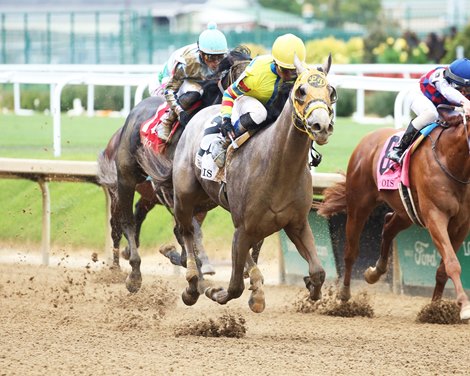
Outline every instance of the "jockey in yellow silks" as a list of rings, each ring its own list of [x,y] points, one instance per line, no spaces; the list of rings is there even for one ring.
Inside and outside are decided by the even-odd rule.
[[[217,121],[221,134],[212,142],[210,150],[216,164],[220,169],[225,163],[225,152],[230,140],[248,130],[253,130],[259,127],[261,123],[267,119],[268,112],[283,83],[288,82],[293,82],[297,76],[294,60],[295,54],[300,62],[304,63],[306,55],[306,48],[301,39],[292,34],[286,34],[277,38],[272,46],[272,55],[264,55],[256,57],[247,67],[240,77],[230,86],[226,89],[223,95],[220,117]]]

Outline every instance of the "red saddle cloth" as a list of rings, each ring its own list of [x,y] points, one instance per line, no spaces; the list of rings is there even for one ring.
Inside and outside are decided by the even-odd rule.
[[[156,153],[160,153],[166,143],[158,137],[157,132],[157,128],[160,123],[163,116],[169,109],[169,105],[165,102],[157,108],[156,113],[149,119],[142,123],[140,129],[140,133],[141,141],[144,146],[152,149]],[[169,138],[170,139],[179,125],[179,121],[176,121],[173,126]]]
[[[399,188],[399,182],[408,187],[409,185],[409,166],[410,158],[409,147],[406,151],[401,166],[397,163],[391,160],[386,156],[389,150],[395,146],[401,138],[403,131],[401,131],[391,136],[385,143],[379,156],[379,160],[377,164],[377,185],[379,190],[394,190]]]

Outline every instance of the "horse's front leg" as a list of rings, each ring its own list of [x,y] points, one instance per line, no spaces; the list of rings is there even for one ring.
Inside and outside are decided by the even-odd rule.
[[[432,299],[433,302],[440,301],[442,298],[445,286],[448,280],[448,276],[445,269],[445,266],[442,259],[441,260],[439,266],[436,271],[435,282],[436,280],[435,286],[435,290],[434,288]]]
[[[120,217],[121,216],[119,208],[118,201],[117,192],[113,192],[115,193],[109,192],[111,211],[110,216],[111,236],[113,244],[113,259],[111,269],[120,270],[120,255],[119,253],[120,243],[123,234]]]
[[[445,267],[445,271],[454,284],[455,292],[460,309],[460,317],[462,320],[466,320],[470,319],[470,304],[468,297],[463,288],[460,276],[462,272],[462,268],[456,254],[456,250],[458,250],[468,233],[468,227],[463,227],[452,234],[452,241],[447,230],[449,225],[447,221],[445,221],[440,216],[427,223],[429,232],[434,243],[440,254]]]
[[[427,223],[429,232],[432,239],[441,256],[443,262],[445,266],[446,273],[453,282],[458,303],[460,307],[460,319],[465,320],[470,319],[470,302],[463,288],[461,280],[461,266],[455,251],[462,242],[467,234],[466,228],[453,236],[452,243],[447,231],[448,225],[448,221],[443,218],[443,214],[434,212],[432,212],[431,217]]]
[[[382,233],[381,249],[379,258],[374,267],[371,266],[365,271],[364,276],[365,280],[370,284],[376,283],[380,278],[384,274],[387,272],[389,256],[393,240],[399,232],[409,227],[411,223],[408,219],[404,220],[398,216],[394,211],[385,215]]]
[[[249,301],[249,305],[250,309],[254,312],[259,313],[263,312],[265,308],[265,296],[263,288],[264,278],[262,274],[252,256],[248,251],[247,258],[245,268],[248,275],[250,279],[250,285],[251,295]]]
[[[140,289],[142,282],[142,278],[140,269],[141,259],[138,253],[135,237],[136,231],[133,210],[134,186],[126,185],[119,183],[118,188],[119,200],[119,204],[121,211],[121,223],[123,232],[128,242],[129,252],[129,263],[132,269],[126,280],[126,286],[129,292],[136,292]]]
[[[177,198],[175,201],[175,217],[178,223],[177,224],[179,230],[180,230],[187,256],[186,265],[186,279],[188,283],[188,287],[182,292],[182,300],[187,305],[194,305],[198,300],[200,293],[198,287],[199,279],[201,275],[197,263],[194,246],[194,231],[192,213],[193,208],[188,205],[183,205]]]
[[[206,212],[200,213],[196,216],[194,216],[193,221],[194,229],[195,245],[197,252],[198,258],[201,263],[201,271],[203,275],[215,275],[215,270],[211,264],[202,242],[203,236],[201,228],[202,223],[206,216]]]
[[[232,243],[232,271],[228,289],[210,287],[206,291],[206,296],[219,303],[220,304],[225,304],[229,301],[237,298],[241,296],[245,288],[243,274],[245,264],[250,247],[252,243],[243,230],[237,228],[235,231]],[[252,308],[259,309],[259,304],[249,307]],[[253,276],[255,276],[254,271],[253,272]]]
[[[293,242],[301,256],[308,262],[309,268],[309,276],[304,278],[306,285],[310,292],[310,299],[316,301],[321,298],[321,289],[325,280],[325,272],[322,266],[317,253],[313,234],[306,218],[298,223],[291,223],[286,227],[284,229],[289,239]]]

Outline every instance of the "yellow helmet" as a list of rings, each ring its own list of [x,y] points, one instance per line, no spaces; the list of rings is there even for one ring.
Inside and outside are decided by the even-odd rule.
[[[289,33],[290,34],[285,34],[278,37],[273,44],[272,49],[272,55],[277,65],[283,68],[290,69],[295,69],[294,60],[294,56],[297,55],[298,59],[303,63],[306,57],[306,49],[304,44],[302,40],[296,36]]]

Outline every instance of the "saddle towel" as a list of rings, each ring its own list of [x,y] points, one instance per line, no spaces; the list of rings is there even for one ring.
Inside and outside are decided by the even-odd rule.
[[[398,189],[400,181],[404,183],[402,180],[409,165],[408,150],[404,154],[402,167],[387,157],[388,152],[399,142],[404,132],[402,131],[393,135],[387,139],[381,151],[377,165],[377,186],[379,190],[394,190]]]
[[[403,158],[401,166],[387,158],[388,153],[399,141],[404,133],[403,131],[396,133],[387,139],[381,151],[377,165],[377,186],[379,190],[398,190],[401,182],[406,187],[410,187],[409,176],[410,161],[412,152],[421,142],[424,137],[428,136],[431,131],[438,126],[438,123],[431,123],[420,131],[421,134],[405,152]]]
[[[140,129],[140,133],[141,141],[144,147],[150,148],[156,153],[160,153],[161,149],[166,143],[158,137],[157,132],[157,127],[162,122],[162,118],[169,109],[169,105],[164,101],[157,109],[154,115],[149,119],[142,123]],[[179,121],[176,121],[174,124],[170,133],[169,140],[171,137],[179,126]]]

